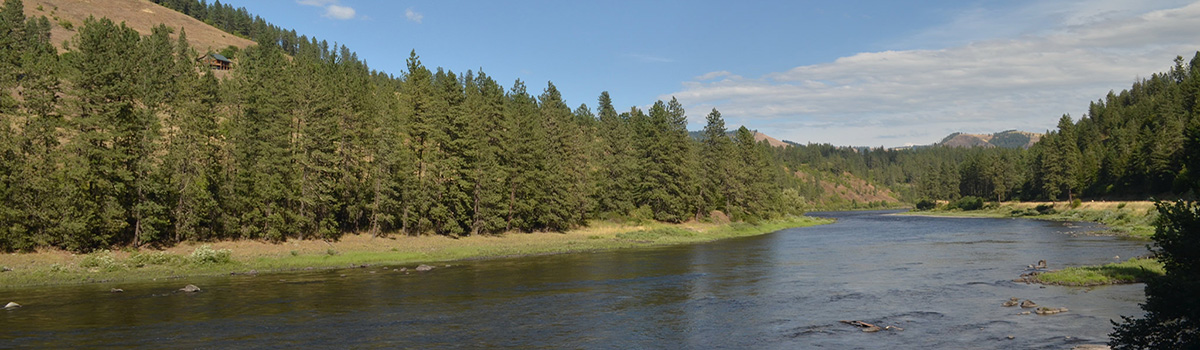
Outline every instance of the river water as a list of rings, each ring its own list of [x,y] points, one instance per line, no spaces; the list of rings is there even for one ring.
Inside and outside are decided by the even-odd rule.
[[[811,214],[840,220],[833,225],[785,230],[767,235],[684,246],[462,262],[423,273],[399,272],[381,267],[203,278],[115,285],[103,284],[0,291],[0,303],[15,299],[26,307],[0,313],[0,348],[548,348],[702,348],[763,349],[827,348],[845,349],[1010,348],[1068,348],[1074,344],[1107,342],[1111,319],[1141,314],[1138,304],[1144,300],[1142,284],[1091,288],[1047,287],[1012,282],[1028,265],[1045,258],[1052,268],[1109,262],[1147,253],[1143,242],[1082,235],[1096,226],[1031,220],[940,218],[889,215],[885,212],[834,212]],[[1052,316],[1020,315],[1021,309],[1000,306],[1009,297],[1033,300],[1043,306],[1070,308],[1069,312]],[[838,320],[860,320],[876,324],[900,326],[903,330],[865,333]],[[171,292],[191,282],[204,290],[193,294]],[[108,293],[113,286],[125,289],[125,293]]]

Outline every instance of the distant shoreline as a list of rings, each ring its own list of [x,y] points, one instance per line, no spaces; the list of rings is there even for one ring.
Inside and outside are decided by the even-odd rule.
[[[891,214],[910,216],[957,218],[1021,218],[1042,220],[1092,222],[1104,225],[1108,230],[1094,232],[1098,234],[1119,236],[1148,241],[1154,231],[1152,223],[1157,214],[1152,201],[1091,201],[1082,203],[1076,208],[1072,208],[1069,202],[1004,202],[977,210],[970,211],[937,209],[926,211],[913,211]],[[1045,213],[1037,211],[1039,207],[1046,209]]]
[[[366,234],[345,235],[340,241],[294,240],[278,243],[250,241],[189,242],[162,250],[146,249],[139,251],[104,251],[87,254],[76,254],[59,250],[52,250],[27,253],[0,254],[0,269],[11,269],[0,273],[0,288],[15,289],[43,286],[104,283],[113,285],[161,279],[178,279],[182,282],[191,277],[287,272],[316,269],[334,269],[375,265],[407,266],[410,270],[418,265],[459,261],[616,250],[709,242],[722,239],[760,235],[785,229],[834,223],[831,219],[793,216],[754,224],[742,223],[715,224],[691,222],[679,224],[651,223],[641,225],[594,221],[590,226],[563,232],[514,233],[460,237],[436,236],[404,236],[372,237]]]

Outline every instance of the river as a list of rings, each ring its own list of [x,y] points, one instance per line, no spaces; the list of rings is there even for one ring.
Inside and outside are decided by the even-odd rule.
[[[1039,259],[1047,259],[1051,268],[1104,263],[1147,253],[1143,242],[1080,234],[1097,228],[1089,224],[1012,219],[977,219],[898,216],[878,211],[813,213],[840,220],[832,225],[785,230],[767,235],[682,246],[460,262],[422,273],[373,267],[239,276],[194,278],[139,283],[78,285],[30,289],[0,290],[0,302],[17,301],[26,307],[0,313],[0,348],[545,348],[700,348],[761,349],[832,348],[842,349],[1015,348],[1063,349],[1079,343],[1103,343],[1119,315],[1141,315],[1143,284],[1084,288],[1029,285],[1010,281]],[[1018,315],[1023,309],[1000,306],[1011,297],[1032,300],[1043,306],[1070,308],[1068,313],[1048,316]],[[867,334],[838,320],[857,320],[904,328]],[[172,292],[190,282],[204,289],[197,294]],[[113,286],[125,289],[125,293],[108,293]]]

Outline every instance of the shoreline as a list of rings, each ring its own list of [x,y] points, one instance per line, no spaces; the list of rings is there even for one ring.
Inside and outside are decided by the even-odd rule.
[[[169,248],[94,252],[89,254],[76,254],[59,250],[50,250],[27,253],[0,254],[0,278],[0,289],[16,289],[81,284],[151,281],[161,279],[179,279],[247,274],[274,273],[320,269],[338,269],[371,265],[411,265],[496,259],[544,255],[569,254],[701,243],[731,238],[755,236],[790,228],[806,227],[834,223],[832,219],[793,216],[754,224],[740,223],[719,224],[692,222],[678,224],[650,223],[640,225],[595,221],[588,226],[563,232],[510,233],[498,235],[456,237],[440,236],[390,236],[372,237],[367,234],[350,234],[335,242],[308,240],[273,243],[254,241],[187,242]]]
[[[1152,201],[1125,201],[1121,202],[1093,201],[1080,203],[1078,207],[1072,209],[1069,202],[1004,202],[981,209],[968,211],[936,209],[924,211],[911,211],[893,214],[898,215],[951,218],[1017,218],[1054,221],[1071,221],[1099,223],[1105,226],[1105,230],[1092,232],[1096,234],[1117,236],[1148,241],[1155,230],[1151,224],[1157,215]],[[1051,209],[1040,213],[1038,207]]]

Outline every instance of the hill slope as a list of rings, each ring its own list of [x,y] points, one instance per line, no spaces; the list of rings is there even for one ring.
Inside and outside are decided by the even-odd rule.
[[[978,134],[956,133],[951,134],[941,140],[938,144],[953,147],[982,147],[989,148],[993,147],[1008,148],[1022,148],[1027,149],[1040,140],[1042,135],[1037,133],[1013,130],[1010,130],[992,134]]]
[[[194,18],[145,0],[25,0],[25,13],[27,17],[47,17],[52,24],[51,41],[60,51],[64,51],[63,42],[74,36],[77,30],[90,15],[99,18],[106,17],[118,22],[124,22],[128,26],[143,35],[149,35],[153,27],[161,23],[175,29],[183,27],[187,34],[189,43],[197,52],[216,51],[232,45],[241,48],[254,44],[253,41],[227,33]]]

